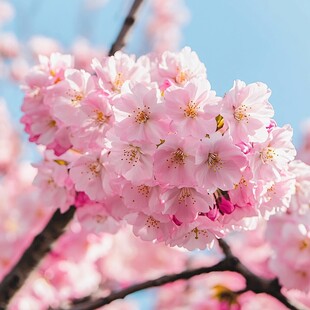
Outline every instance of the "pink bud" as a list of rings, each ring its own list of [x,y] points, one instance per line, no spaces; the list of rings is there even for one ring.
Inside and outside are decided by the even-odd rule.
[[[219,199],[218,206],[221,212],[225,214],[230,214],[234,211],[235,207],[234,206],[231,202],[232,201],[228,200],[223,196]]]
[[[213,209],[212,209],[208,212],[206,214],[209,219],[213,221],[215,221],[217,218],[219,214],[218,210],[219,209],[215,208]]]

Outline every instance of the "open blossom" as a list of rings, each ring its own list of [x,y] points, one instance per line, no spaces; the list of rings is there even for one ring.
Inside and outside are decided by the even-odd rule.
[[[82,100],[86,97],[88,93],[94,89],[94,84],[93,77],[87,72],[83,70],[67,69],[64,73],[64,80],[58,83],[49,89],[49,96],[45,100],[46,104],[51,107],[52,113],[55,117],[68,126],[73,125],[79,125],[82,120],[81,112],[80,109]]]
[[[140,213],[136,213],[128,215],[126,219],[129,223],[133,225],[133,233],[138,236],[143,240],[148,241],[155,241],[153,240],[161,241],[166,240],[167,236],[169,236],[174,227],[174,225],[168,215],[156,214],[149,215],[142,212],[138,212]]]
[[[81,223],[81,228],[89,232],[99,233],[106,232],[114,234],[120,229],[121,225],[119,221],[117,221],[107,213],[105,208],[103,208],[101,204],[91,202],[79,208],[77,208],[76,215],[78,219],[79,223]]]
[[[51,147],[55,145],[61,145],[63,152],[72,145],[66,141],[69,139],[65,139],[65,145],[55,136],[60,135],[62,139],[64,136],[64,132],[61,128],[61,124],[52,113],[51,108],[46,103],[46,98],[49,98],[48,87],[56,84],[64,79],[64,73],[66,69],[72,67],[72,60],[71,56],[58,54],[57,53],[50,56],[51,57],[41,56],[39,58],[39,64],[31,69],[24,79],[26,84],[22,87],[26,93],[22,107],[24,114],[20,121],[25,125],[25,130],[30,136],[29,140],[41,144]],[[63,153],[59,151],[58,154]]]
[[[203,63],[199,59],[197,54],[188,47],[184,47],[179,53],[175,53],[167,51],[164,52],[159,60],[159,64],[157,73],[159,82],[161,84],[166,80],[168,80],[175,84],[180,85],[184,85],[193,78],[204,79],[206,78],[206,69]]]
[[[172,120],[173,129],[183,136],[192,136],[200,138],[208,134],[215,132],[217,127],[215,118],[220,112],[218,103],[219,99],[211,89],[210,83],[204,79],[193,79],[183,87],[172,87],[168,88],[164,95],[167,114]]]
[[[278,182],[272,181],[266,182],[262,182],[265,184],[261,184],[261,194],[260,192],[261,200],[259,210],[263,216],[266,215],[267,217],[271,214],[281,211],[285,211],[289,206],[291,201],[292,194],[294,193],[294,189],[295,181],[292,175],[288,175],[286,178],[283,176],[282,180]]]
[[[159,144],[161,139],[165,139],[166,134],[169,132],[169,124],[168,120],[162,112],[163,108],[163,105],[161,101],[159,89],[154,87],[150,88],[145,86],[142,84],[136,84],[130,87],[130,92],[123,95],[114,102],[116,108],[125,114],[125,118],[121,120],[115,127],[115,133],[119,136],[121,140],[133,141],[133,140],[149,142],[149,141],[155,144]]]
[[[177,135],[172,134],[166,138],[164,143],[159,146],[154,155],[154,174],[157,181],[163,185],[165,184],[169,185],[178,186],[197,186],[193,171],[195,170],[195,160],[194,153],[192,147],[188,140]]]
[[[82,155],[79,159],[73,162],[70,167],[70,176],[75,184],[75,189],[78,191],[84,191],[91,199],[95,201],[99,201],[103,199],[112,192],[108,170],[108,162],[107,157],[108,155],[106,150],[103,150],[100,154]]]
[[[281,180],[281,172],[287,171],[288,167],[288,163],[294,159],[296,152],[294,145],[292,143],[292,128],[287,125],[281,128],[274,128],[269,134],[268,138],[265,142],[261,143],[255,143],[252,151],[252,155],[250,159],[250,165],[253,170],[254,177],[259,179],[263,179],[267,181],[275,179],[276,180]]]
[[[246,158],[239,148],[234,145],[228,135],[223,135],[216,133],[207,138],[206,138],[197,146],[196,161],[197,166],[196,171],[198,186],[208,189],[210,191],[214,191],[218,188],[225,190],[229,190],[233,188],[235,183],[239,183],[242,176],[242,171],[246,166],[247,162]]]
[[[163,214],[170,214],[174,215],[177,220],[181,222],[189,223],[194,221],[198,216],[198,212],[208,212],[211,205],[212,207],[215,202],[213,196],[206,192],[199,192],[193,188],[187,187],[180,188],[176,188],[168,189],[161,195],[164,205]]]
[[[129,81],[142,82],[149,82],[150,79],[148,71],[149,66],[148,61],[144,56],[136,60],[134,55],[130,56],[118,50],[113,56],[109,57],[105,57],[101,63],[97,59],[93,59],[92,66],[97,75],[99,79],[99,83],[100,87],[107,92],[112,95],[118,95],[124,91],[122,91],[124,84],[128,84]]]
[[[188,223],[183,223],[166,242],[172,246],[176,245],[185,248],[189,250],[193,250],[197,248],[200,249],[205,249],[206,247],[210,248],[213,246],[215,238],[221,236],[221,232],[216,230],[219,230],[216,224],[205,217],[198,217],[197,221],[187,224]]]
[[[68,175],[67,166],[57,162],[57,161],[44,162],[40,164],[35,165],[38,169],[38,173],[34,180],[34,185],[40,187],[41,195],[42,200],[49,206],[53,208],[60,208],[64,213],[74,201],[75,192],[73,189],[73,185]]]
[[[247,85],[244,82],[236,80],[232,89],[226,93],[221,103],[222,107],[221,114],[224,118],[224,122],[227,123],[230,132],[235,142],[263,142],[267,139],[268,133],[266,127],[270,124],[271,118],[274,114],[273,108],[268,101],[271,93],[265,84],[261,83],[255,83]]]
[[[138,141],[126,142],[120,141],[116,139],[112,143],[112,147],[111,151],[109,155],[109,163],[116,173],[124,177],[125,179],[139,184],[140,183],[153,180],[153,154],[155,150],[156,145],[149,145]]]
[[[122,195],[124,198],[124,202],[128,208],[133,209],[133,211],[142,211],[147,213],[150,212],[158,213],[162,212],[163,208],[163,204],[160,198],[161,188],[160,186],[156,185],[156,182],[148,182],[140,184],[134,184],[131,182],[126,182],[122,190]]]
[[[74,126],[71,128],[70,139],[74,148],[82,151],[95,150],[103,146],[105,136],[107,132],[113,125],[115,120],[114,116],[114,112],[107,96],[101,91],[93,91],[87,95],[87,96],[81,103],[79,110],[79,117],[80,121],[79,126]]]

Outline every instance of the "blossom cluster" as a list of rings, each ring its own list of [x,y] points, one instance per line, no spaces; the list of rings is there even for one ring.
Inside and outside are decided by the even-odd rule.
[[[289,125],[278,127],[273,118],[274,112],[269,100],[271,90],[263,83],[246,84],[240,80],[235,81],[232,88],[222,97],[216,96],[207,78],[205,66],[188,46],[176,53],[166,51],[160,54],[144,55],[137,59],[120,51],[113,56],[93,60],[91,65],[94,74],[74,68],[72,56],[53,53],[50,58],[41,56],[39,65],[32,68],[26,77],[24,86],[25,96],[22,108],[24,114],[22,121],[31,141],[46,147],[44,161],[37,165],[39,171],[34,182],[41,188],[42,198],[46,204],[65,211],[72,203],[78,207],[78,215],[88,216],[94,228],[99,228],[112,218],[116,221],[126,221],[132,225],[134,234],[145,240],[163,242],[172,246],[182,246],[190,250],[212,246],[214,239],[222,237],[231,230],[253,228],[259,217],[268,218],[272,213],[288,208],[293,192],[294,176],[289,170],[289,163],[294,159],[296,152],[291,140],[293,131]]]
[[[282,285],[289,289],[297,289],[306,292],[310,292],[310,236],[310,211],[309,207],[310,197],[310,166],[298,160],[290,163],[290,170],[296,177],[294,191],[289,208],[285,213],[272,216],[268,222],[265,237],[270,244],[273,250],[269,264],[270,269],[279,279]]]

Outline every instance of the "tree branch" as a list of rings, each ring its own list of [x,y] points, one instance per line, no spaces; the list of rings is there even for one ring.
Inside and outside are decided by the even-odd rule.
[[[294,310],[302,310],[302,307],[293,305],[281,292],[281,286],[276,278],[271,280],[262,278],[253,273],[243,264],[240,261],[237,257],[233,255],[229,245],[223,239],[219,239],[219,243],[225,255],[225,258],[217,264],[210,267],[205,267],[191,270],[187,270],[177,274],[166,275],[156,279],[133,285],[117,292],[113,292],[109,295],[105,297],[87,301],[71,307],[70,310],[93,310],[108,304],[115,300],[124,298],[128,295],[148,288],[161,286],[165,284],[174,282],[178,280],[187,280],[195,276],[212,272],[225,271],[230,271],[240,273],[246,280],[246,286],[243,290],[234,293],[239,295],[247,291],[252,291],[255,293],[265,293],[270,295],[277,299],[289,309]]]
[[[10,300],[13,296],[24,283],[34,268],[38,265],[41,260],[51,249],[53,242],[61,236],[66,226],[73,217],[76,208],[72,205],[65,213],[61,214],[59,210],[56,211],[42,232],[35,237],[32,243],[12,269],[4,278],[0,285],[0,309],[5,309]]]
[[[218,241],[221,248],[227,259],[236,261],[231,270],[240,274],[245,278],[246,282],[246,289],[258,294],[261,293],[265,293],[270,295],[277,299],[282,303],[289,309],[294,310],[300,310],[302,309],[300,305],[296,306],[291,303],[281,292],[282,287],[279,282],[277,278],[273,279],[267,279],[256,275],[251,271],[242,263],[240,261],[236,256],[234,256],[227,242],[223,239],[219,239]]]
[[[136,20],[136,16],[139,8],[144,0],[135,0],[126,18],[125,19],[121,29],[115,41],[112,45],[110,50],[108,54],[110,56],[114,55],[115,52],[122,49],[125,46],[127,37],[128,37],[129,32]]]
[[[229,260],[224,259],[217,264],[210,267],[204,267],[196,269],[191,270],[187,270],[177,274],[166,275],[156,279],[151,280],[138,284],[133,285],[122,290],[117,292],[113,292],[108,296],[74,306],[69,309],[72,310],[90,310],[98,308],[108,304],[115,300],[124,298],[128,295],[148,288],[161,286],[165,284],[174,282],[178,280],[187,280],[197,275],[210,273],[216,271],[224,271],[232,267],[228,265],[231,263]]]

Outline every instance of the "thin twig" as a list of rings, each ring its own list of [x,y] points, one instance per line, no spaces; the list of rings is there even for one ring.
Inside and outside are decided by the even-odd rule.
[[[32,271],[46,254],[50,252],[52,245],[62,234],[66,226],[73,217],[76,207],[72,206],[64,214],[57,210],[41,233],[38,234],[34,239],[32,243],[12,269],[4,278],[0,285],[0,309],[5,309],[10,300],[13,296],[24,283]]]
[[[110,56],[114,55],[115,52],[122,49],[125,46],[128,35],[132,27],[136,20],[136,16],[139,8],[144,0],[135,0],[126,18],[125,19],[121,29],[115,41],[112,45],[110,50],[108,54]]]
[[[133,285],[122,290],[117,292],[112,293],[106,297],[101,298],[78,305],[71,307],[70,310],[90,310],[98,308],[108,304],[115,300],[124,298],[128,295],[148,288],[161,286],[165,284],[174,282],[178,280],[187,280],[193,277],[201,274],[205,274],[216,271],[224,271],[228,269],[230,263],[228,260],[224,259],[217,264],[209,267],[204,267],[196,269],[191,270],[187,270],[177,274],[166,275],[156,279],[151,280],[138,284]]]

